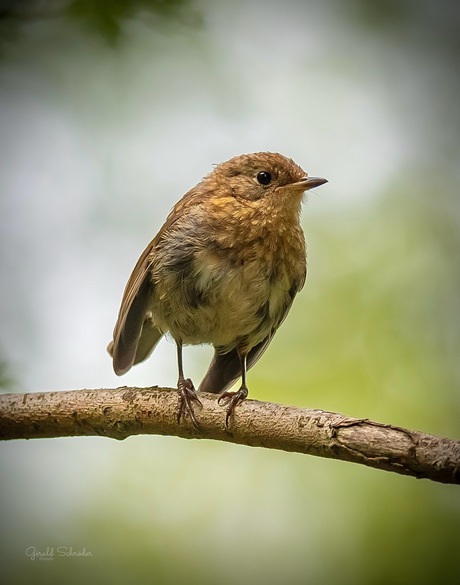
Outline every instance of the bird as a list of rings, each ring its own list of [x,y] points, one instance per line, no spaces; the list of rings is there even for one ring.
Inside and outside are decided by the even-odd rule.
[[[125,288],[112,339],[107,348],[116,374],[123,375],[133,366],[148,358],[162,337],[166,335],[174,340],[177,350],[178,379],[177,386],[179,397],[177,421],[187,412],[195,426],[199,428],[193,403],[201,403],[198,394],[204,392],[220,394],[218,402],[226,406],[225,424],[228,429],[236,407],[248,397],[247,371],[259,360],[287,315],[297,294],[304,286],[307,271],[305,238],[300,223],[301,205],[306,191],[327,183],[327,179],[309,176],[291,159],[275,152],[258,152],[236,156],[218,165],[175,204],[159,231],[138,259]],[[184,345],[197,345],[208,344],[214,346],[214,356],[197,392],[191,379],[185,377],[182,357]],[[236,392],[227,391],[239,378],[242,383]]]

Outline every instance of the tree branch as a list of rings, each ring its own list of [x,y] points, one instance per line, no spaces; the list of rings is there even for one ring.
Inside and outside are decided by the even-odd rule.
[[[460,442],[365,419],[356,419],[329,412],[248,400],[239,405],[227,431],[225,427],[225,410],[219,406],[215,395],[199,393],[204,408],[195,407],[200,429],[195,428],[188,417],[177,424],[178,397],[175,391],[165,388],[142,388],[123,387],[116,389],[103,389],[0,395],[0,440],[76,436],[103,436],[121,440],[133,435],[142,434],[172,435],[187,438],[206,438],[258,447],[277,449],[349,461],[389,471],[445,483],[460,483]]]

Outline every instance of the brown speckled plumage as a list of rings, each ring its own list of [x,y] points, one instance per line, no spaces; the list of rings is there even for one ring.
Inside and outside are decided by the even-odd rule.
[[[163,334],[169,332],[178,345],[179,365],[180,416],[184,406],[196,424],[190,400],[196,400],[193,384],[183,378],[181,352],[182,344],[212,344],[217,352],[198,390],[218,393],[223,392],[228,404],[227,420],[238,402],[246,397],[245,374],[265,350],[277,329],[286,316],[297,293],[304,285],[306,274],[306,246],[299,219],[303,194],[306,190],[324,183],[324,179],[307,178],[306,173],[291,160],[274,153],[256,153],[236,157],[219,165],[175,205],[163,226],[141,256],[127,284],[109,351],[113,357],[114,371],[121,375],[149,355]],[[242,388],[236,393],[224,392],[242,374]]]

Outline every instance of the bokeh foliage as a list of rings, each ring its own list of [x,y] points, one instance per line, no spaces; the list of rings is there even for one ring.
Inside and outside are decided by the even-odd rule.
[[[442,486],[343,463],[202,441],[193,442],[161,437],[134,437],[122,443],[86,440],[39,441],[13,445],[2,470],[3,497],[2,564],[8,583],[79,583],[84,579],[99,583],[312,583],[429,585],[459,583],[460,502],[456,486]],[[327,208],[327,197],[342,185],[341,176],[331,177],[331,184],[307,203],[303,218],[309,249],[308,282],[265,356],[249,374],[251,397],[336,411],[458,438],[460,414],[460,271],[458,261],[460,245],[458,110],[456,64],[459,49],[456,4],[421,2],[416,7],[410,2],[352,0],[333,4],[335,17],[342,19],[336,37],[357,35],[363,45],[379,38],[384,51],[409,39],[415,54],[428,44],[430,56],[441,55],[449,92],[433,88],[433,118],[416,119],[426,131],[422,145],[414,143],[412,163],[387,177],[376,197]],[[206,27],[206,3],[143,1],[111,2],[76,0],[65,3],[16,2],[2,3],[2,32],[7,32],[5,46],[20,45],[32,22],[58,19],[85,31],[81,41],[100,39],[108,51],[119,51],[128,25],[140,20],[153,34],[164,27]],[[135,210],[130,199],[120,219],[113,210],[119,202],[101,192],[81,233],[82,247],[95,231],[103,235],[89,242],[113,255],[109,235],[134,241],[141,222],[153,223],[146,210]],[[92,558],[57,558],[52,562],[27,561],[23,550],[31,544],[44,551],[48,545],[90,550]],[[222,88],[227,56],[201,38],[203,52],[212,53],[217,65],[222,61],[222,78],[208,72],[217,95]],[[231,18],[232,10],[247,10],[250,3],[222,3],[221,19]],[[435,111],[447,118],[441,138],[435,131]],[[231,112],[236,124],[245,93],[235,88],[237,107]],[[165,143],[166,159],[175,156],[180,144]],[[253,26],[267,27],[263,5]],[[190,91],[193,76],[177,83],[178,90]],[[195,143],[221,141],[202,132]],[[260,84],[268,79],[257,70],[248,72]],[[290,41],[287,31],[274,31],[274,38]],[[153,104],[148,114],[159,119],[164,115]],[[333,139],[322,156],[333,159]],[[365,178],[367,168],[358,168],[355,181]],[[376,63],[371,62],[365,76],[375,74]],[[69,331],[62,327],[63,344]],[[143,89],[128,87],[130,94]],[[7,48],[3,64],[9,65]],[[21,60],[15,55],[12,68]]]

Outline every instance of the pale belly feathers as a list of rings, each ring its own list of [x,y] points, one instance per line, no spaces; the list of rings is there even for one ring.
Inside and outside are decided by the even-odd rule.
[[[152,320],[164,333],[169,332],[173,338],[187,344],[212,344],[224,353],[238,346],[250,349],[264,339],[280,324],[297,291],[296,282],[303,277],[292,274],[292,267],[285,264],[282,257],[275,255],[270,259],[258,254],[244,263],[233,261],[231,254],[223,255],[209,249],[197,251],[186,261],[161,267],[160,271],[153,271],[154,295],[152,306]],[[161,279],[155,277],[161,273]]]

